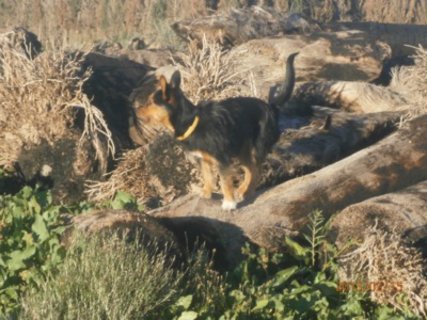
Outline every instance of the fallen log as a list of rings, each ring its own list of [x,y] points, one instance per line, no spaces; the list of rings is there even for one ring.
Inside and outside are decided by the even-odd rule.
[[[286,116],[281,117],[281,124],[286,128],[275,145],[263,164],[262,175],[259,184],[259,188],[270,187],[294,178],[320,169],[380,140],[395,130],[402,114],[398,112],[382,112],[369,114],[350,114],[346,112],[338,112],[330,109],[316,106],[312,108],[314,115],[310,118],[302,118]],[[289,127],[299,122],[302,127]]]
[[[185,40],[194,40],[201,43],[205,37],[210,41],[218,42],[228,47],[240,44],[252,39],[277,35],[281,33],[287,34],[298,32],[308,32],[314,30],[318,30],[319,26],[312,22],[309,22],[296,14],[288,14],[279,12],[270,8],[255,6],[244,8],[230,10],[227,14],[217,14],[179,21],[176,22],[171,26],[177,35]]]
[[[307,81],[328,80],[357,81],[372,81],[378,78],[382,72],[384,61],[390,58],[391,52],[389,45],[379,41],[368,40],[367,35],[362,32],[354,30],[336,32],[316,32],[309,35],[289,35],[279,38],[266,38],[252,40],[233,48],[229,53],[233,58],[236,73],[246,77],[245,85],[254,87],[261,97],[266,98],[270,87],[283,81],[286,57],[293,52],[301,52],[295,60],[296,78],[297,82]],[[252,81],[247,81],[247,72],[252,73]]]
[[[358,152],[332,165],[310,174],[284,183],[259,194],[250,204],[249,200],[231,214],[220,209],[220,203],[217,199],[205,200],[195,195],[189,195],[181,198],[167,206],[149,212],[150,215],[172,219],[180,219],[184,217],[197,220],[202,219],[208,221],[207,230],[215,233],[227,249],[226,259],[233,262],[238,256],[241,245],[248,239],[253,243],[269,249],[277,249],[284,234],[295,235],[305,227],[309,213],[319,208],[327,216],[350,205],[373,197],[405,188],[427,179],[427,116],[423,115],[407,123],[405,127],[374,145]],[[237,228],[239,233],[232,232]],[[234,226],[229,228],[223,226]]]
[[[362,241],[369,232],[369,227],[376,225],[381,229],[389,232],[393,232],[401,235],[412,244],[424,245],[424,250],[427,250],[425,246],[427,242],[427,181],[423,181],[405,189],[375,197],[352,205],[346,208],[332,218],[331,227],[331,235],[339,246],[346,243],[348,239],[358,240]]]
[[[389,21],[389,23],[373,22],[379,20],[371,20],[368,22],[344,22],[336,23],[333,29],[337,30],[352,29],[360,30],[366,33],[370,39],[380,39],[388,44],[392,49],[392,58],[411,55],[413,54],[413,49],[408,46],[416,46],[420,45],[426,48],[427,44],[427,27],[425,23],[415,24],[410,23],[406,24]],[[424,14],[423,16],[424,21],[426,16]],[[427,7],[423,9],[426,11]]]
[[[64,216],[64,219],[67,224],[67,228],[62,236],[61,241],[65,246],[70,246],[77,236],[92,236],[98,234],[102,234],[108,236],[115,234],[129,241],[138,240],[145,248],[150,250],[154,253],[157,250],[166,250],[177,258],[181,257],[185,250],[185,246],[180,247],[177,239],[174,234],[162,225],[158,220],[143,213],[121,209],[100,209],[87,212],[71,218]]]
[[[295,90],[292,102],[302,108],[307,108],[313,105],[320,105],[343,110],[350,112],[366,113],[388,111],[408,110],[412,106],[402,95],[390,88],[362,82],[348,81],[314,81],[312,82],[307,82],[301,85]]]

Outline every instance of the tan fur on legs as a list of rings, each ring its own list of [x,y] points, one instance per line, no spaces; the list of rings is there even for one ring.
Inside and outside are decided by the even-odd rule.
[[[234,192],[233,183],[232,172],[229,168],[227,169],[220,170],[220,182],[222,190],[222,191],[224,197],[222,205],[222,209],[227,210],[232,210],[236,208],[237,204],[237,203],[234,198]]]
[[[204,159],[202,159],[201,162],[201,171],[202,175],[203,183],[204,184],[201,196],[204,198],[209,199],[212,197],[212,194],[215,182],[215,179],[213,171],[213,166],[211,162]]]
[[[253,192],[256,186],[258,179],[259,174],[259,170],[257,165],[251,163],[251,164],[246,165],[242,165],[242,167],[244,171],[244,179],[237,190],[237,199],[240,201],[244,199]]]

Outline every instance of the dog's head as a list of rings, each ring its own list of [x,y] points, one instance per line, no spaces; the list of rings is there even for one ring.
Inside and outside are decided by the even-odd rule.
[[[141,140],[139,136],[145,136],[145,140],[162,129],[166,129],[170,131],[175,131],[172,122],[172,118],[179,108],[178,104],[183,95],[180,89],[181,77],[179,72],[175,71],[172,75],[169,83],[165,76],[153,77],[142,83],[138,89],[135,89],[131,96],[131,100],[133,113],[130,122],[130,133],[131,137],[135,142],[140,144],[139,140]]]

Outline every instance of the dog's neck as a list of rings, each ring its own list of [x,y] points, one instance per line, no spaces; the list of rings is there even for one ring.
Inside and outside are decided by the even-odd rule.
[[[177,99],[177,103],[178,107],[172,115],[171,120],[172,125],[174,128],[177,139],[182,141],[188,138],[196,129],[198,125],[199,120],[198,115],[198,111],[197,107],[190,102],[182,93]]]

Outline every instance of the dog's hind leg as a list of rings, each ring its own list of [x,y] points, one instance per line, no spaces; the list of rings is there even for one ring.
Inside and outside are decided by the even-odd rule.
[[[227,167],[229,168],[220,168],[220,173],[219,171],[221,187],[224,199],[223,198],[222,209],[225,210],[232,210],[236,209],[237,203],[234,198],[234,192],[233,183],[232,172],[231,168]]]
[[[240,201],[244,200],[246,197],[254,192],[258,182],[259,176],[259,165],[257,164],[261,162],[259,151],[256,146],[253,146],[249,143],[241,153],[239,158],[242,168],[244,172],[244,179],[240,185],[237,190],[237,199]]]
[[[257,165],[252,162],[248,164],[242,164],[242,167],[244,171],[244,179],[237,190],[237,199],[240,201],[244,199],[249,195],[253,193],[257,184],[259,176],[259,170]]]

